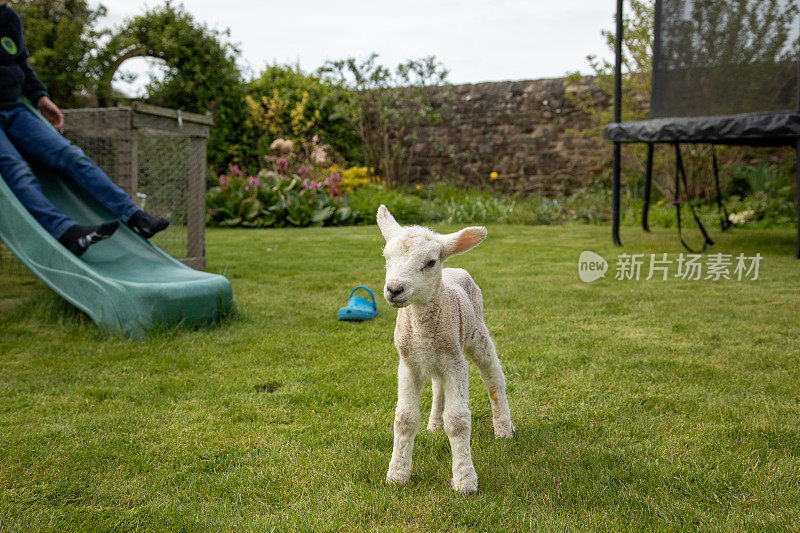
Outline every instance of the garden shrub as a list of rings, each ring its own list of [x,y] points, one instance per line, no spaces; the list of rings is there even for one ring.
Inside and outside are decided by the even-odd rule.
[[[245,102],[248,113],[249,136],[241,140],[241,144],[250,144],[259,157],[273,153],[269,145],[277,138],[289,139],[297,143],[317,136],[345,160],[355,162],[362,161],[361,147],[358,134],[349,121],[336,113],[336,102],[347,99],[348,95],[333,85],[312,74],[306,74],[300,68],[287,65],[273,65],[266,68],[260,76],[247,84]],[[248,166],[257,162],[248,160]]]
[[[292,172],[288,172],[288,161],[284,158],[277,161],[275,170],[262,169],[257,176],[245,177],[238,165],[231,167],[227,173],[219,176],[219,184],[206,192],[207,224],[225,227],[239,226],[255,228],[297,226],[353,225],[360,220],[360,213],[350,207],[347,197],[341,190],[341,176],[335,172],[322,179],[314,179],[304,165]]]
[[[354,166],[347,168],[343,168],[338,165],[334,165],[327,169],[331,172],[335,172],[340,174],[342,178],[342,190],[346,192],[351,192],[357,188],[365,186],[370,183],[376,183],[380,184],[381,180],[379,176],[375,175],[374,170],[364,166]]]
[[[370,184],[355,190],[348,196],[352,207],[364,215],[366,223],[375,223],[375,214],[381,203],[389,206],[394,216],[403,224],[423,224],[437,219],[436,206],[433,202],[399,189],[387,189],[384,185]]]

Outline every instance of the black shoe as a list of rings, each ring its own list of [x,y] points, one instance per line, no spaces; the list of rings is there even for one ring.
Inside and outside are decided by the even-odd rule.
[[[117,229],[120,223],[117,219],[94,226],[88,226],[74,225],[68,228],[59,239],[60,243],[77,256],[80,257],[92,245],[111,236]]]
[[[147,213],[142,210],[137,210],[128,220],[127,225],[132,229],[144,237],[148,239],[152,237],[157,233],[165,229],[169,226],[170,222],[166,220]]]

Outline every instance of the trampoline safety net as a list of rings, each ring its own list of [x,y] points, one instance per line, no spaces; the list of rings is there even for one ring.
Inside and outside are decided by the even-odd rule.
[[[800,0],[656,0],[653,70],[650,117],[669,117],[721,115],[755,112],[792,111],[798,110],[798,38],[800,34]]]

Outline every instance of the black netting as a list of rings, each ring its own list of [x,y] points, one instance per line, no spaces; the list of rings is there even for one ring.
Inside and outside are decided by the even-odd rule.
[[[798,107],[798,37],[800,33],[800,0],[657,0],[653,68],[653,82],[650,113],[652,117],[702,116],[771,111],[796,111]]]

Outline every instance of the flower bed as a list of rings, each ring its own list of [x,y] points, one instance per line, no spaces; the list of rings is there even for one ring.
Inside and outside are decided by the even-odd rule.
[[[275,161],[275,170],[262,169],[256,176],[245,177],[237,166],[231,167],[228,173],[219,176],[219,185],[208,190],[206,197],[208,225],[231,227],[236,226],[260,228],[264,227],[352,225],[358,223],[361,217],[360,213],[350,207],[346,194],[341,190],[342,178],[338,172],[323,171],[304,165],[289,173],[287,158],[281,157]]]

